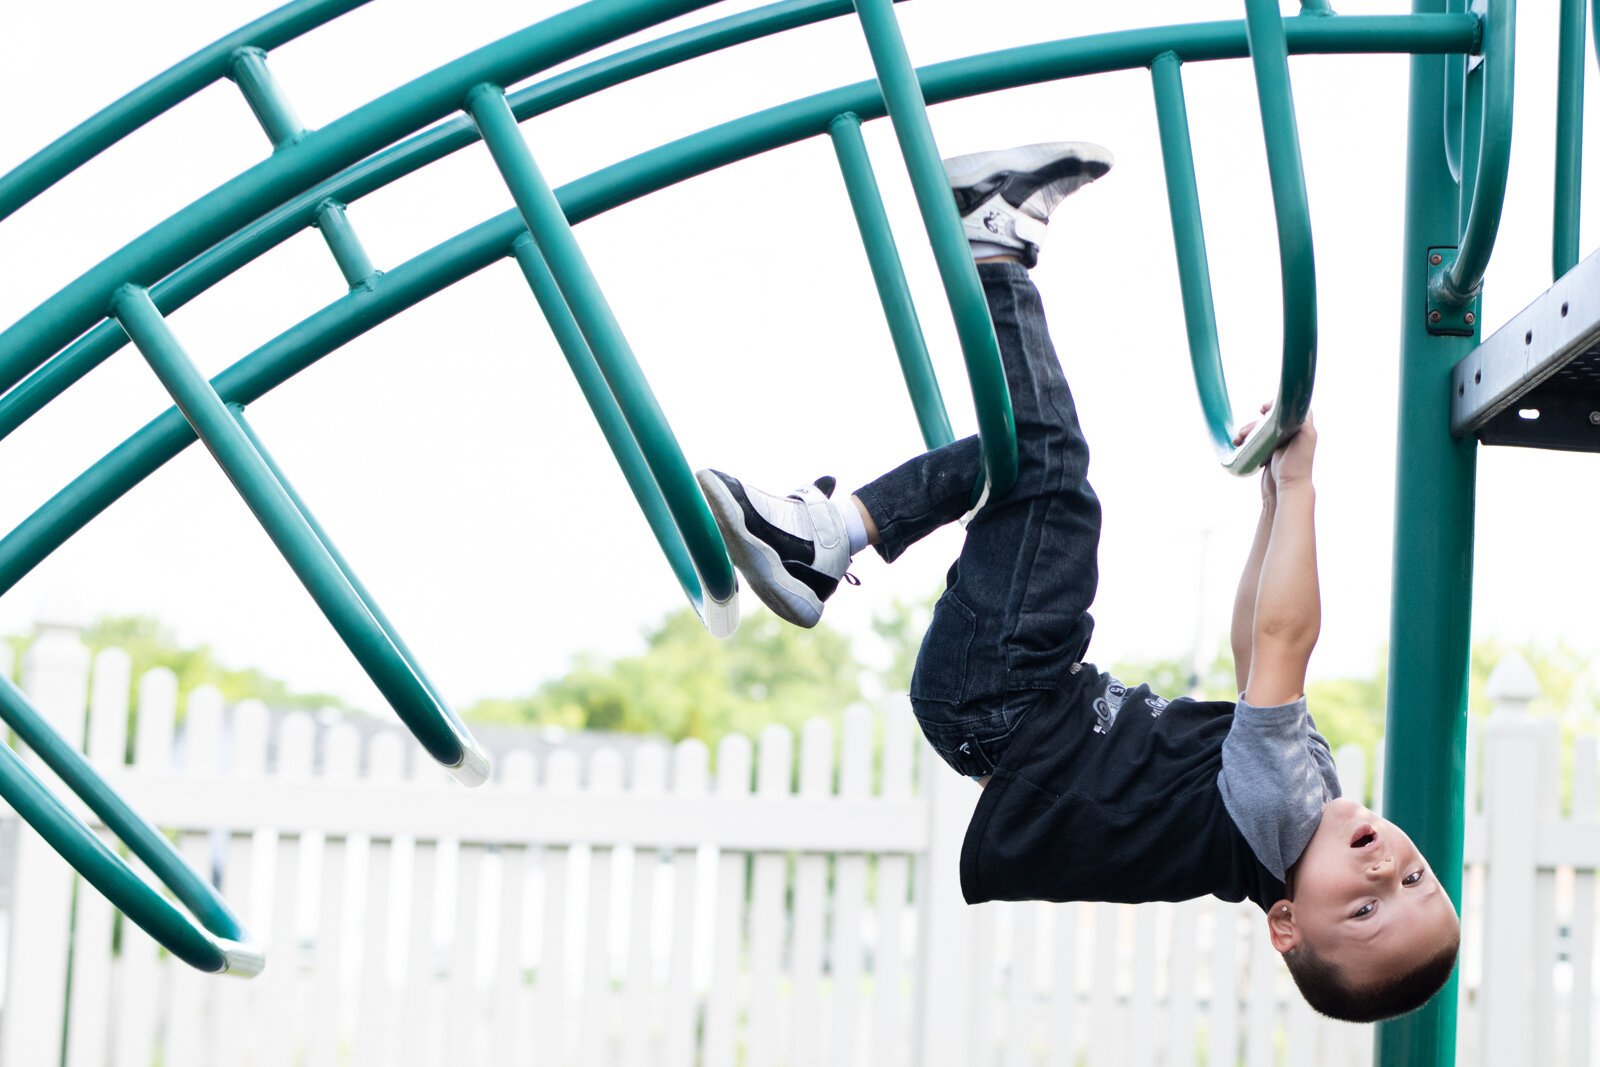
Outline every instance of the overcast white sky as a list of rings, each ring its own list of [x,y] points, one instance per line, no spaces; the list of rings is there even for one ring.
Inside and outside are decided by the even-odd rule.
[[[447,695],[457,702],[528,691],[586,648],[620,654],[681,597],[513,263],[507,259],[346,347],[251,408],[259,433]],[[852,488],[921,447],[829,144],[821,138],[711,174],[579,226],[577,234],[694,466],[717,465],[777,490],[830,471]],[[1092,477],[1106,507],[1094,659],[1181,655],[1224,634],[1233,578],[1253,524],[1256,487],[1223,474],[1205,441],[1187,355],[1148,74],[1137,71],[976,98],[934,110],[934,131],[946,155],[1051,138],[1097,140],[1115,149],[1117,169],[1059,210],[1037,277],[1094,452]],[[1315,229],[1322,331],[1317,397],[1324,629],[1314,674],[1365,673],[1388,633],[1407,60],[1400,57],[1305,57],[1292,64]],[[85,612],[153,613],[224,659],[379,708],[381,701],[206,453],[196,446],[128,495],[0,600],[0,633],[26,629],[44,602],[69,598]],[[111,251],[262,157],[268,145],[231,83],[220,84],[138,134],[15,215],[0,230],[0,323],[12,322]],[[0,20],[0,173],[173,61],[270,9],[263,0],[177,0],[156,5],[87,3],[8,5]],[[1594,615],[1600,572],[1588,563],[1597,513],[1592,457],[1485,448],[1479,466],[1475,634],[1600,648]],[[858,23],[842,19],[664,73],[523,124],[536,158],[558,184],[689,131],[872,74]],[[1237,408],[1273,392],[1280,340],[1276,247],[1258,119],[1247,63],[1192,65],[1185,72],[1223,345]],[[448,60],[567,5],[382,0],[274,53],[270,64],[307,126],[315,127]],[[0,531],[10,527],[168,403],[130,346],[0,446]],[[1491,330],[1549,285],[1554,5],[1526,5],[1520,14],[1515,153],[1508,203],[1483,305]],[[914,0],[897,8],[914,62],[1129,26],[1240,16],[1238,0],[1087,5],[1017,0]],[[212,375],[344,291],[321,239],[306,232],[172,317],[195,361]],[[350,216],[378,267],[390,267],[512,204],[479,145],[354,205]],[[887,122],[866,130],[958,433],[974,425],[954,337]],[[830,622],[862,635],[875,608],[937,590],[960,537],[948,531],[889,568],[868,558],[828,609]],[[1342,0],[1343,13],[1400,13],[1397,0]],[[731,1],[695,20],[757,5]],[[1589,211],[1583,247],[1597,243]]]

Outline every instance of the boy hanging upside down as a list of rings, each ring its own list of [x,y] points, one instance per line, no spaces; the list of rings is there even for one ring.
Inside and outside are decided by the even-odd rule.
[[[978,507],[922,644],[910,686],[911,705],[927,738],[946,763],[985,786],[965,838],[960,874],[966,900],[1175,901],[1211,894],[1230,902],[1249,898],[1265,911],[1272,941],[1311,1007],[1337,1018],[1365,1023],[1418,1009],[1447,981],[1456,957],[1460,931],[1453,904],[1406,833],[1341,793],[1328,745],[1314,727],[1303,694],[1306,666],[1320,628],[1311,478],[1316,436],[1311,421],[1273,456],[1262,477],[1263,510],[1234,604],[1232,640],[1241,699],[1236,703],[1161,698],[1144,685],[1129,687],[1083,661],[1093,626],[1088,610],[1096,591],[1100,505],[1087,479],[1088,452],[1030,275],[1050,213],[1063,198],[1109,171],[1112,156],[1100,146],[1066,142],[956,158],[945,164],[986,293],[1015,414],[1019,467],[1015,487]],[[769,607],[792,624],[814,626],[854,555],[870,544],[890,563],[919,539],[966,514],[983,465],[975,436],[923,454],[835,502],[832,477],[778,497],[709,469],[697,474],[740,573]]]

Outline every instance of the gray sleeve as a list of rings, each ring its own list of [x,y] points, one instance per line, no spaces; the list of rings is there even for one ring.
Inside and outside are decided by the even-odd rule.
[[[1303,697],[1290,704],[1259,709],[1240,700],[1236,708],[1232,726],[1222,748],[1222,769],[1218,776],[1218,787],[1227,811],[1262,864],[1281,881],[1304,850],[1319,825],[1324,803],[1340,794],[1327,742],[1315,731]]]

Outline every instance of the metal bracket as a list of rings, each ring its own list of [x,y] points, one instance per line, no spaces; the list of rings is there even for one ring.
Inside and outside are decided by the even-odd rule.
[[[1460,304],[1445,302],[1439,298],[1443,280],[1457,259],[1458,249],[1452,246],[1439,246],[1428,249],[1428,277],[1426,314],[1428,332],[1433,335],[1450,336],[1471,336],[1475,334],[1479,313],[1479,298],[1476,294],[1469,300]]]
[[[1478,431],[1478,440],[1484,444],[1583,452],[1600,453],[1600,387],[1592,385],[1585,387],[1552,379],[1537,387],[1519,399],[1516,404],[1495,416]]]

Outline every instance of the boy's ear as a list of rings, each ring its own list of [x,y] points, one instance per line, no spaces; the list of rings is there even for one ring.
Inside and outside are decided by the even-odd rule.
[[[1267,915],[1270,939],[1275,950],[1282,954],[1287,953],[1299,943],[1300,937],[1298,928],[1294,922],[1291,902],[1287,900],[1280,900],[1272,906]]]

